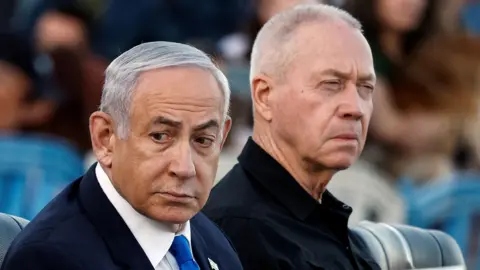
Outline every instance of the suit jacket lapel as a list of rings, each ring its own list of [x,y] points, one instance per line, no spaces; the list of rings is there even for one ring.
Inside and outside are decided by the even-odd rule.
[[[100,186],[96,177],[95,170],[96,163],[88,171],[81,180],[79,193],[80,203],[85,210],[86,214],[106,243],[114,260],[125,267],[135,269],[154,269],[143,250],[121,217],[106,196]]]
[[[198,231],[194,225],[192,221],[191,224],[191,230],[192,236],[191,234],[193,254],[195,259],[201,270],[211,270],[211,269],[210,265],[208,261],[208,256],[206,244],[200,233]]]

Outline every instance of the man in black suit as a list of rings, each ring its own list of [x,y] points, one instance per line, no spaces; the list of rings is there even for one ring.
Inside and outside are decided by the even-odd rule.
[[[90,116],[90,130],[93,149],[98,161],[84,176],[74,182],[49,203],[16,239],[9,250],[1,270],[44,270],[117,269],[178,269],[182,270],[203,269],[243,269],[234,250],[222,233],[209,219],[199,212],[208,198],[213,183],[220,151],[230,128],[231,121],[227,115],[230,92],[226,78],[205,53],[188,45],[166,42],[153,42],[140,45],[126,52],[113,61],[107,69],[100,110]]]
[[[219,225],[232,241],[245,269],[327,269],[380,269],[367,250],[349,231],[348,222],[352,209],[338,200],[326,190],[327,184],[337,171],[348,168],[356,159],[362,151],[373,107],[372,103],[375,78],[372,55],[368,43],[362,34],[359,22],[347,13],[330,6],[318,4],[298,6],[275,16],[262,27],[255,41],[252,52],[250,76],[254,109],[254,121],[253,138],[248,141],[239,158],[239,162],[215,187],[204,210],[207,215]]]

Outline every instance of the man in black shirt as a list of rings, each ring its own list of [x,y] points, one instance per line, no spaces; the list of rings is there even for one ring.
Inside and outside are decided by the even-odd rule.
[[[336,199],[325,188],[335,172],[349,167],[362,151],[372,111],[373,90],[376,83],[370,47],[361,32],[360,23],[348,14],[333,7],[322,5],[305,5],[281,13],[272,18],[259,32],[252,51],[251,74],[252,96],[254,108],[254,133],[239,158],[239,162],[220,182],[213,190],[204,212],[222,228],[234,244],[245,269],[273,270],[282,269],[380,269],[367,251],[351,233],[347,226],[351,208]]]

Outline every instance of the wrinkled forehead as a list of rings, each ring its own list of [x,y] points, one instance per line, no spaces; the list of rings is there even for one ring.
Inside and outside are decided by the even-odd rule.
[[[131,109],[132,113],[139,112],[148,117],[159,117],[155,114],[170,113],[178,113],[200,117],[222,117],[224,110],[224,96],[219,84],[212,74],[208,71],[199,68],[191,67],[176,67],[150,71],[142,73],[139,77],[133,93]]]

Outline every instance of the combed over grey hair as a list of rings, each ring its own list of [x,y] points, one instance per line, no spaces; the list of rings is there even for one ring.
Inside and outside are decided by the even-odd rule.
[[[250,72],[250,83],[254,77],[260,73],[272,73],[283,72],[294,52],[287,52],[284,49],[292,39],[291,37],[295,30],[303,23],[314,22],[343,21],[355,29],[362,31],[362,27],[359,21],[347,12],[336,7],[323,4],[302,4],[273,16],[260,30],[254,42],[251,55]]]
[[[120,55],[107,66],[104,86],[101,99],[100,110],[110,115],[113,119],[116,125],[116,129],[120,138],[124,139],[128,137],[130,110],[133,93],[140,74],[147,71],[171,67],[188,66],[197,67],[209,71],[217,81],[224,96],[224,121],[228,114],[230,103],[230,90],[227,78],[207,54],[198,49],[188,45],[177,43],[160,41],[158,42],[149,42],[136,46]]]

